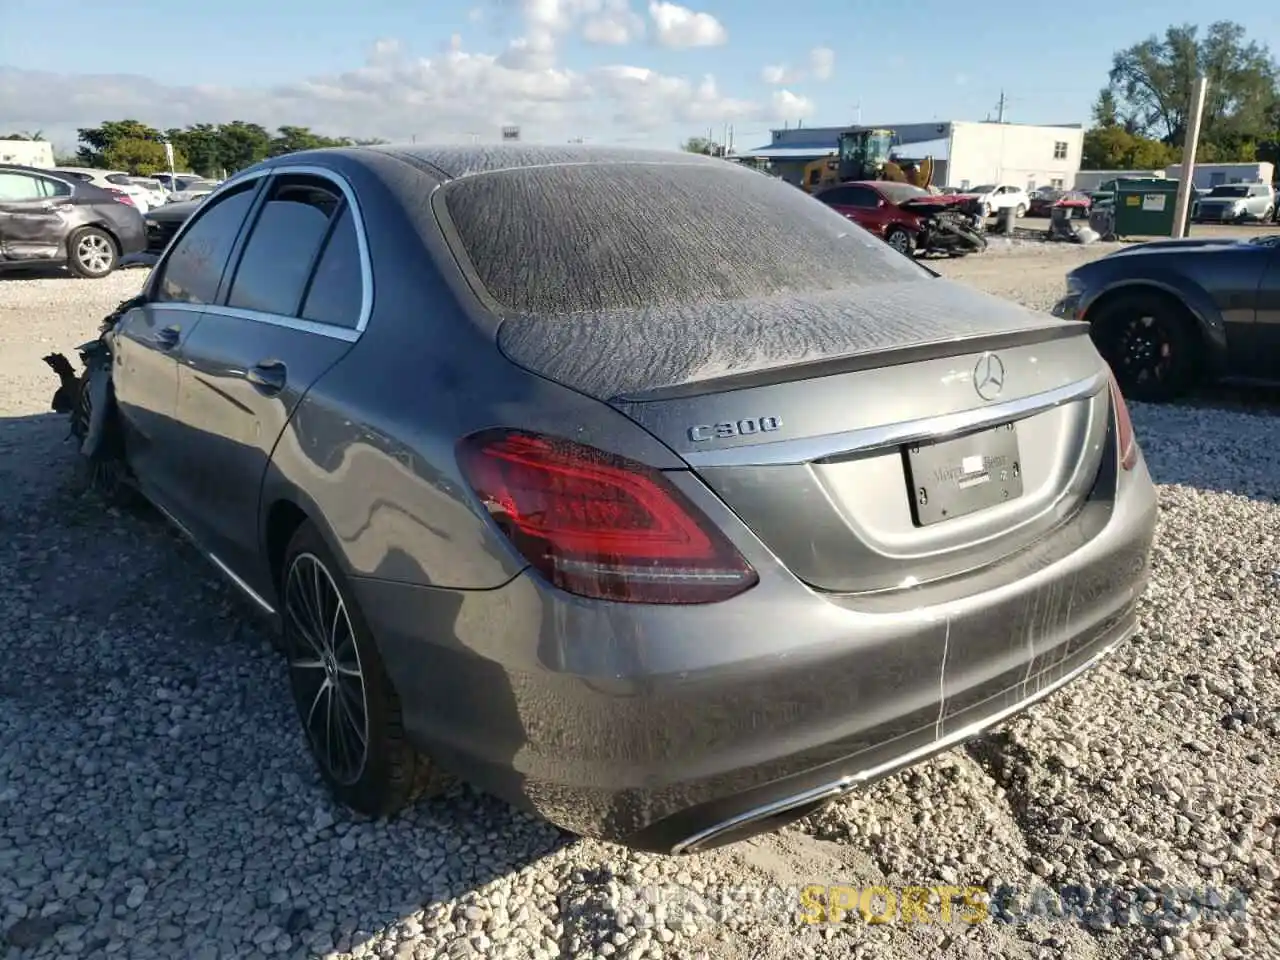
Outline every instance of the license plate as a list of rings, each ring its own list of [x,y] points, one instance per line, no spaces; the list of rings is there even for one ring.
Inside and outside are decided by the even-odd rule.
[[[903,456],[914,522],[918,526],[924,526],[967,515],[1018,498],[1023,492],[1022,471],[1015,425],[1011,423],[943,441],[924,442],[903,446]]]

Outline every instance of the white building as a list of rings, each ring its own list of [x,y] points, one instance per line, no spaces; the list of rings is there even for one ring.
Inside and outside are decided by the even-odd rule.
[[[1192,183],[1198,188],[1209,189],[1226,183],[1274,183],[1275,172],[1273,163],[1267,162],[1255,162],[1253,163],[1236,163],[1196,164],[1193,169]],[[1181,165],[1171,165],[1165,172],[1170,179],[1179,179],[1181,175]]]
[[[939,121],[923,123],[858,125],[895,130],[897,137],[896,155],[904,159],[921,159],[930,155],[935,163],[934,184],[962,189],[986,183],[1001,183],[1028,188],[1073,185],[1080,167],[1084,130],[1081,124],[1043,126],[1007,123],[959,121]],[[799,182],[804,164],[837,151],[839,134],[850,127],[796,128],[772,131],[772,143],[739,155],[769,159],[777,173],[790,182]]]
[[[8,163],[49,169],[55,166],[52,144],[44,141],[12,140],[4,139],[0,141],[0,163]]]

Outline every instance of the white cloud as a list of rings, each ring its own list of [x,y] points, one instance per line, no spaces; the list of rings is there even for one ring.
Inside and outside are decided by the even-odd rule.
[[[726,29],[713,15],[700,12],[663,0],[651,0],[648,9],[655,26],[658,42],[664,46],[679,48],[716,46],[726,43],[728,38]]]
[[[583,70],[570,69],[558,60],[559,40],[582,25],[577,19],[563,20],[561,4],[543,0],[522,36],[497,53],[470,51],[460,37],[451,38],[443,50],[428,57],[416,57],[395,39],[378,40],[360,67],[274,86],[170,86],[137,74],[81,75],[0,67],[0,129],[42,129],[62,148],[73,146],[76,128],[99,125],[104,119],[131,117],[159,128],[241,119],[273,128],[285,124],[308,126],[322,134],[442,142],[496,141],[502,124],[520,124],[527,141],[560,142],[579,135],[598,142],[644,140],[671,146],[691,131],[727,122],[779,123],[812,113],[813,103],[784,89],[763,100],[741,97],[721,88],[711,75],[695,78],[667,75],[639,65],[615,65]],[[587,16],[608,12],[605,2],[599,0]]]
[[[765,83],[771,85],[783,85],[793,83],[800,79],[800,74],[783,65],[768,65],[761,69],[761,80]]]
[[[826,80],[831,77],[834,69],[835,55],[834,51],[825,47],[815,47],[808,54],[808,70],[780,65],[767,65],[762,68],[760,76],[764,83],[775,86],[793,85],[811,77],[816,80]]]
[[[641,38],[645,31],[645,24],[643,19],[633,11],[628,0],[602,0],[598,11],[588,16],[582,27],[582,36],[587,42],[602,45],[620,46],[629,44]]]
[[[812,115],[815,110],[815,103],[808,98],[793,93],[786,89],[774,92],[771,98],[772,113],[783,118],[803,118]]]
[[[820,46],[812,49],[809,54],[809,68],[814,78],[818,80],[826,80],[830,78],[834,70],[835,58],[835,52],[827,47]]]

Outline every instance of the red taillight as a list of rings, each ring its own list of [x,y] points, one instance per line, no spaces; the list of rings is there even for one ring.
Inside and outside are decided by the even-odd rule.
[[[132,206],[135,205],[133,198],[128,194],[120,190],[111,189],[110,192],[116,201]]]
[[[1138,448],[1129,412],[1119,386],[1113,375],[1110,380],[1110,392],[1116,420],[1120,465],[1123,470],[1129,471],[1137,464]]]
[[[459,444],[458,457],[463,473],[493,518],[518,551],[551,583],[570,593],[593,598],[637,603],[689,604],[721,601],[745,591],[759,581],[756,573],[729,542],[661,472],[633,461],[570,441],[521,432],[494,430],[468,437]]]

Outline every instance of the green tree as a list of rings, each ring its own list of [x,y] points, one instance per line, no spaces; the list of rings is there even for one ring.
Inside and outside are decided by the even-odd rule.
[[[326,137],[315,133],[306,127],[290,126],[282,126],[278,128],[277,136],[271,140],[270,156],[277,156],[298,151],[348,145],[349,140]]]
[[[1123,126],[1125,116],[1133,121],[1131,132],[1158,139],[1170,145],[1180,145],[1185,134],[1190,97],[1196,77],[1203,72],[1209,83],[1201,134],[1203,143],[1217,143],[1233,136],[1239,140],[1265,133],[1268,110],[1277,98],[1277,66],[1267,45],[1248,40],[1242,25],[1221,20],[1210,25],[1202,37],[1196,25],[1169,26],[1162,37],[1154,36],[1114,54],[1107,90],[1111,95],[1115,118]]]
[[[133,138],[127,138],[116,141],[104,152],[105,165],[109,168],[123,170],[138,176],[147,176],[168,170],[169,166],[163,143],[152,140]],[[174,156],[174,167],[179,170],[186,169],[186,157],[175,147]]]
[[[133,119],[105,121],[97,128],[80,128],[77,132],[81,145],[76,158],[81,165],[93,167],[107,167],[106,153],[113,145],[122,140],[139,140],[161,142],[162,136],[158,130]]]
[[[272,140],[270,133],[259,124],[237,120],[218,126],[217,131],[218,148],[220,166],[230,173],[244,169],[267,158],[271,154]]]
[[[12,132],[6,135],[0,136],[0,140],[12,140],[17,141],[40,142],[45,141],[45,137],[42,135],[42,131],[37,131],[34,133],[24,131],[20,132]]]
[[[221,156],[217,125],[202,122],[184,129],[172,128],[166,131],[166,137],[174,145],[175,153],[180,152],[186,159],[185,165],[178,165],[175,158],[175,170],[188,169],[203,176],[210,177],[215,176],[221,167]]]
[[[718,155],[722,152],[722,148],[712,140],[702,137],[691,137],[681,145],[681,149],[686,152],[709,155],[712,156]]]
[[[1160,141],[1134,135],[1118,125],[1096,126],[1085,132],[1082,155],[1082,168],[1098,170],[1127,170],[1160,169],[1178,162],[1180,152]]]

